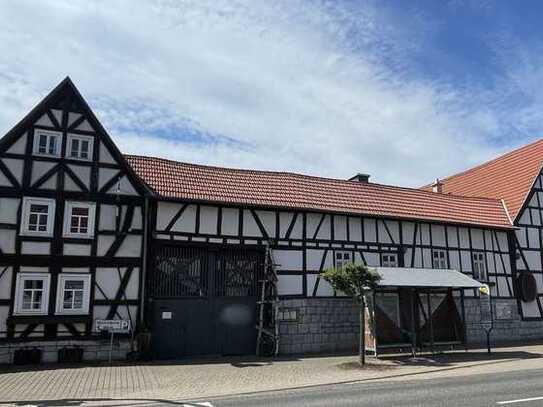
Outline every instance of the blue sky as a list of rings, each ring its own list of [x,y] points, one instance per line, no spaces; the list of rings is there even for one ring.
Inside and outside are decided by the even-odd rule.
[[[166,157],[189,162],[237,167],[291,171],[346,179],[357,172],[370,173],[375,182],[415,186],[463,169],[541,137],[543,122],[543,97],[539,87],[543,80],[543,30],[540,26],[543,4],[537,1],[423,1],[229,0],[93,1],[43,0],[38,8],[32,0],[0,3],[0,132],[4,133],[67,74],[73,79],[123,152]]]

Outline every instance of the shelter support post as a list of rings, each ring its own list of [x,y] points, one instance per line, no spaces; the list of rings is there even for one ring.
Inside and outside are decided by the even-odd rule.
[[[464,288],[459,291],[461,292],[460,299],[461,308],[462,322],[462,329],[463,337],[462,339],[464,347],[466,352],[468,351],[467,340],[467,329],[466,322],[465,305],[464,296],[465,296],[464,292]]]
[[[434,354],[434,331],[432,313],[430,297],[430,292],[426,293],[427,304],[428,314],[427,312],[428,318],[430,337],[430,341],[431,353]]]
[[[417,293],[416,289],[412,289],[410,290],[411,296],[410,294],[411,304],[411,336],[412,342],[411,346],[412,350],[412,356],[415,357],[416,355],[416,347],[417,339],[416,335],[415,316],[416,309],[415,295],[417,295]]]

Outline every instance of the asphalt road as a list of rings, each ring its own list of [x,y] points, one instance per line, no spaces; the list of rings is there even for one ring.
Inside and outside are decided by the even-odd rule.
[[[440,379],[397,381],[332,385],[295,390],[262,393],[251,395],[205,400],[206,404],[185,404],[191,406],[204,405],[218,407],[268,406],[272,407],[329,406],[387,406],[433,407],[440,406],[467,406],[471,407],[486,406],[507,406],[524,407],[543,406],[543,369],[494,374],[476,375]]]

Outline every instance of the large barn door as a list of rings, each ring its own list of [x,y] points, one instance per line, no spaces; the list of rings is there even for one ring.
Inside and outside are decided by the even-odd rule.
[[[173,358],[185,356],[221,354],[223,355],[254,353],[257,285],[262,273],[262,252],[255,250],[229,249],[214,250],[206,248],[163,246],[156,251],[154,272],[150,275],[148,283],[149,297],[152,301],[152,340],[156,355],[160,358]]]

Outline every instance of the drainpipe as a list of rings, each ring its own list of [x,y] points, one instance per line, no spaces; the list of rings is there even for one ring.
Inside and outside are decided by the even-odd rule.
[[[142,269],[140,285],[140,327],[145,321],[145,316],[144,312],[145,306],[145,289],[147,266],[148,249],[149,215],[149,198],[146,196],[144,200],[143,223],[142,221],[143,229],[143,238]]]

